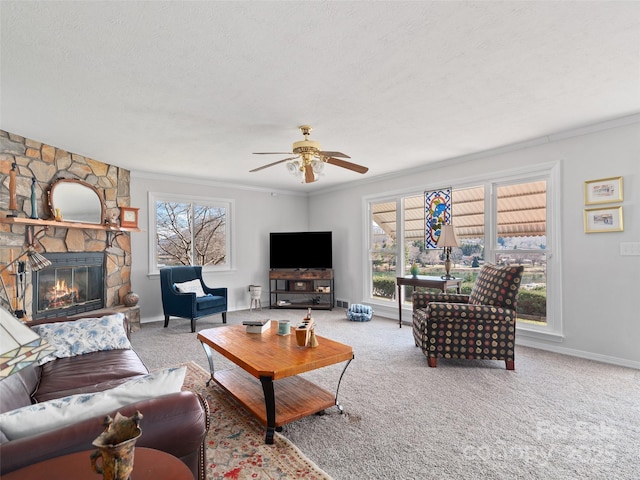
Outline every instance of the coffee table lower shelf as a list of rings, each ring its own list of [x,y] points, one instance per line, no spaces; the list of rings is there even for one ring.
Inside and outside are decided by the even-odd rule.
[[[275,427],[279,427],[305,417],[322,411],[336,405],[336,398],[334,394],[299,376],[291,376],[272,382],[275,395]],[[263,425],[268,426],[267,413],[263,388],[261,381],[250,375],[239,367],[215,372],[212,378],[255,416]]]

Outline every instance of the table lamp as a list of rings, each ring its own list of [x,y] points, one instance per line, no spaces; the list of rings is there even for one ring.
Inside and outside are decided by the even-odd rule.
[[[453,225],[442,225],[441,232],[437,242],[437,247],[443,247],[446,256],[445,265],[445,275],[440,278],[444,279],[452,279],[456,278],[450,275],[451,263],[450,256],[452,247],[456,247],[459,246]]]
[[[1,380],[13,374],[52,353],[55,349],[52,347],[34,331],[12,315],[3,307],[0,307],[0,380]]]

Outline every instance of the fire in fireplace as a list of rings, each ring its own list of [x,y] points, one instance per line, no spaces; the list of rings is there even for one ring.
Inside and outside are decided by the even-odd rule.
[[[78,268],[70,271],[70,275],[72,279],[72,286],[67,286],[65,279],[56,279],[55,282],[47,282],[50,286],[47,287],[42,304],[42,309],[59,308],[64,308],[79,302],[80,297],[78,283],[74,283],[74,277],[80,273]],[[85,277],[86,273],[86,269],[83,269],[82,276]],[[62,274],[61,270],[57,270],[56,274]]]
[[[80,253],[52,253],[44,255],[52,262],[51,266],[34,273],[33,282],[33,318],[37,319],[76,314],[102,308],[104,304],[105,290],[104,283],[104,253],[97,253],[84,252]]]

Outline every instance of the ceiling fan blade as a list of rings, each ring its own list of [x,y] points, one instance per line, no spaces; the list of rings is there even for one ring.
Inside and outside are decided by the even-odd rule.
[[[280,154],[285,155],[289,155],[293,153],[291,152],[253,152],[253,154],[264,155]]]
[[[319,153],[327,157],[333,157],[348,158],[352,158],[347,155],[340,152],[330,151],[320,151]]]
[[[312,166],[308,163],[305,167],[305,183],[311,183],[315,181],[315,177]]]
[[[327,163],[335,165],[344,168],[363,174],[368,171],[368,167],[361,166],[354,163],[339,159],[333,158],[334,157],[329,157],[325,159]]]
[[[290,157],[265,165],[264,165],[249,171],[251,172],[249,173],[258,171],[275,165],[291,160],[298,158],[296,157]]]

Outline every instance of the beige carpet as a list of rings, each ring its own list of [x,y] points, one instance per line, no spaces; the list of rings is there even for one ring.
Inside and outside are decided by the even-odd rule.
[[[211,410],[211,427],[207,437],[207,480],[228,479],[254,479],[258,480],[291,479],[330,480],[329,476],[325,473],[310,460],[291,442],[276,432],[274,444],[269,446],[264,443],[265,435],[265,428],[217,385],[213,383],[208,387],[204,386],[210,374],[194,362],[188,362],[184,386],[203,395],[208,400]]]
[[[343,310],[314,311],[318,334],[353,346],[355,358],[345,373],[339,392],[339,401],[344,407],[344,415],[335,408],[327,409],[325,416],[309,416],[286,425],[281,434],[335,480],[508,480],[637,480],[640,476],[640,371],[518,346],[516,350],[516,371],[507,371],[501,361],[440,361],[437,368],[429,368],[422,351],[414,345],[410,327],[399,328],[396,321],[376,316],[369,322],[349,322]],[[203,367],[207,366],[206,354],[186,321],[172,320],[168,328],[162,328],[162,322],[146,323],[132,337],[133,346],[150,369],[194,361]],[[269,318],[296,321],[305,314],[302,310],[229,311],[228,324],[236,325],[247,319]],[[343,365],[333,365],[304,374],[307,379],[331,391],[336,387]],[[198,329],[223,328],[220,315],[198,319]],[[235,366],[220,354],[215,353],[214,366],[219,370]],[[257,445],[262,445],[262,432],[256,436]]]

